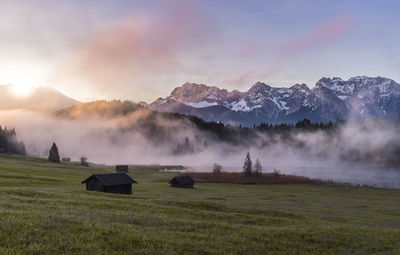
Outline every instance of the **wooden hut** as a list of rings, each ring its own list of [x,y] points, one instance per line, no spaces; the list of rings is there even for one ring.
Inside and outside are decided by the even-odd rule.
[[[105,174],[94,174],[87,178],[82,183],[86,183],[86,190],[91,191],[97,191],[110,193],[127,194],[132,194],[132,183],[137,183],[136,180],[131,177],[125,173],[107,173]]]
[[[193,188],[194,182],[195,182],[193,178],[189,175],[183,175],[179,176],[176,176],[170,181],[169,182],[170,185],[174,187],[183,188]]]
[[[118,165],[115,167],[116,171],[116,172],[120,172],[127,173],[129,169],[128,165]]]

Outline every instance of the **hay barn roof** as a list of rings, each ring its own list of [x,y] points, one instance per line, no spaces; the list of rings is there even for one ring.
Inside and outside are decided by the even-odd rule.
[[[118,165],[114,168],[117,170],[120,170],[125,171],[129,170],[129,169],[128,165]]]
[[[195,182],[193,178],[189,175],[184,175],[180,176],[176,176],[169,182],[172,183],[170,182],[174,182],[184,185],[189,184],[193,184]]]
[[[97,179],[105,185],[107,186],[122,185],[137,183],[137,181],[136,180],[125,173],[108,173],[104,174],[94,174],[89,177],[83,181],[81,183],[85,183],[92,178],[96,178]]]

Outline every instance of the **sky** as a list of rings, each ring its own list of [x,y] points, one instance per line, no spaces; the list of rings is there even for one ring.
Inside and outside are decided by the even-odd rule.
[[[176,87],[186,82],[202,83],[228,89],[248,90],[258,80],[275,87],[288,87],[298,83],[305,83],[311,88],[321,77],[340,77],[344,79],[360,75],[389,77],[400,83],[400,2],[395,0],[345,1],[304,0],[300,1],[288,0],[273,1],[263,0],[244,1],[212,0],[112,0],[0,0],[0,84],[14,84],[50,87],[81,101],[104,99],[127,99],[150,102],[159,97],[165,97]]]

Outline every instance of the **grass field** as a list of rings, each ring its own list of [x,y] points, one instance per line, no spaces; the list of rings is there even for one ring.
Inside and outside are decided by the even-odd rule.
[[[325,184],[271,185],[248,185],[217,183],[196,183],[194,189],[178,189],[169,187],[167,182],[175,173],[159,173],[155,171],[136,169],[130,174],[140,183],[133,186],[133,195],[119,195],[85,191],[85,187],[80,182],[94,172],[112,171],[111,167],[101,166],[86,168],[69,163],[55,164],[39,159],[8,155],[0,155],[0,254],[400,254],[400,190]]]

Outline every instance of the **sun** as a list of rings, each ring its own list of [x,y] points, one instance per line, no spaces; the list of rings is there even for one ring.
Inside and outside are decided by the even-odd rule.
[[[23,82],[18,82],[20,83],[15,83],[11,84],[11,91],[17,96],[22,97],[26,97],[30,95],[33,91],[34,87]]]

